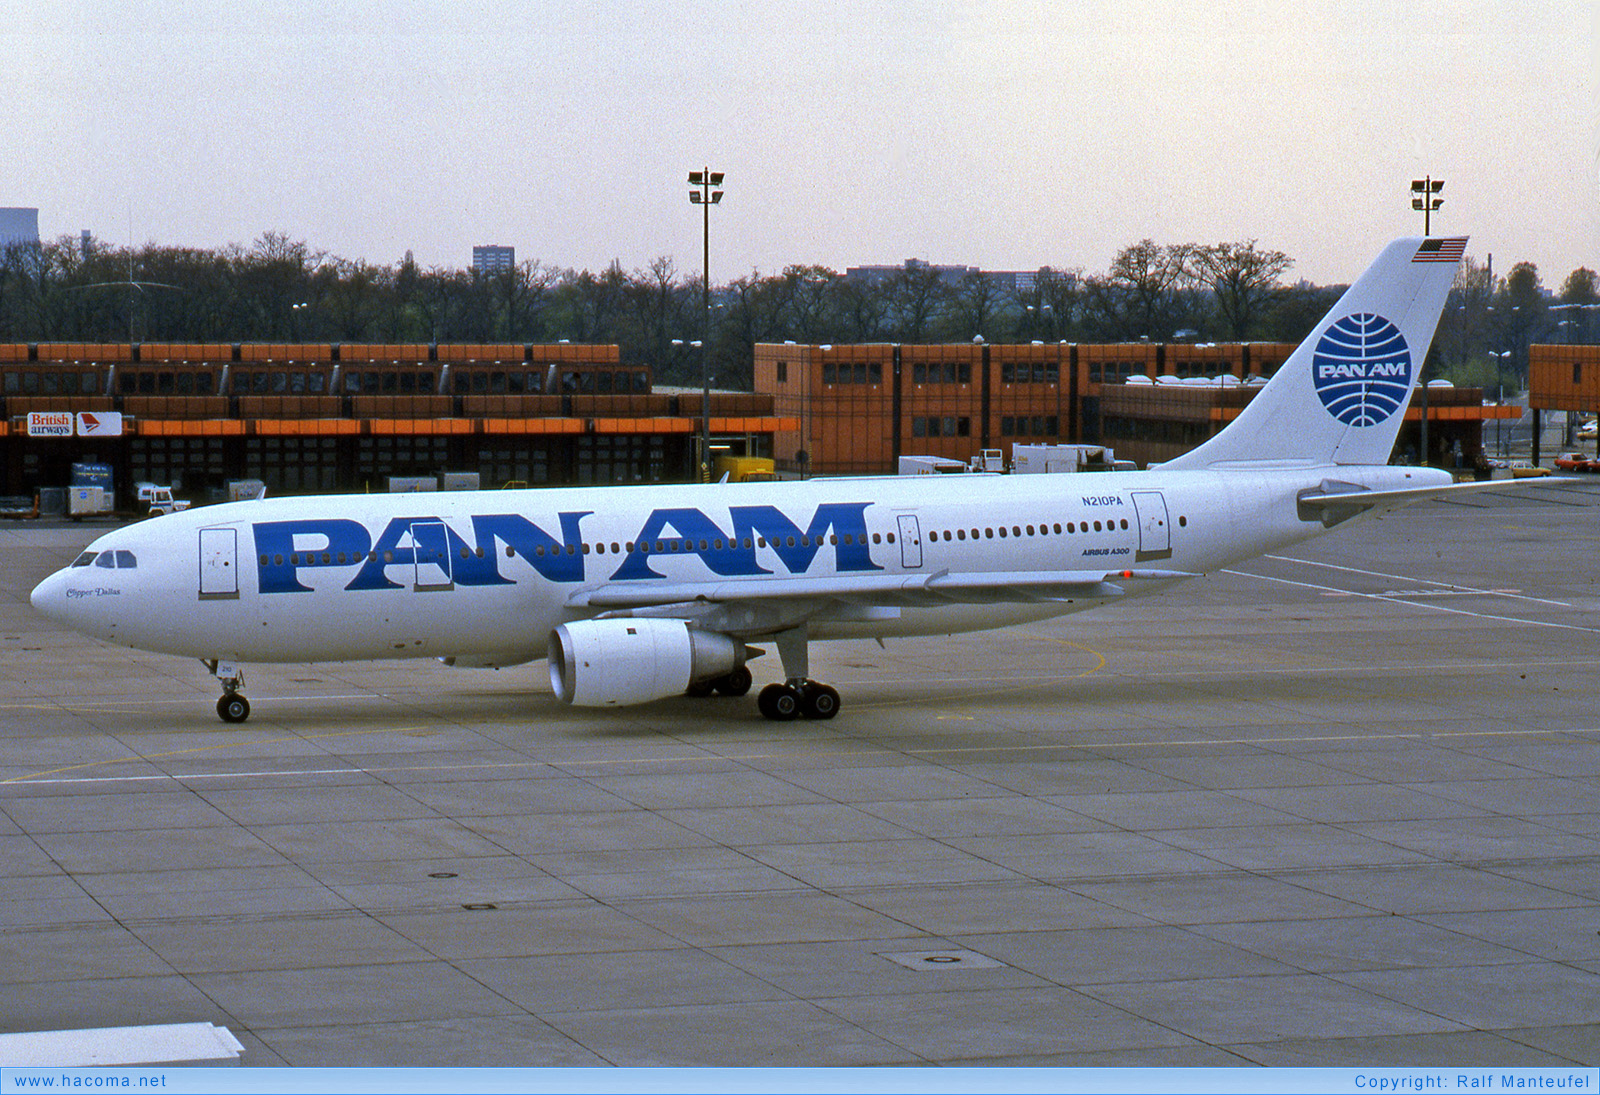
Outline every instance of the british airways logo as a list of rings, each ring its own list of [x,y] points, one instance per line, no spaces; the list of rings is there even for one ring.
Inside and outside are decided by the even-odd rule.
[[[1409,397],[1412,375],[1412,356],[1403,335],[1390,321],[1374,313],[1356,313],[1340,319],[1323,334],[1313,352],[1312,371],[1314,386],[1323,405],[1334,418],[1349,426],[1372,426],[1387,420],[1404,407]]]
[[[882,570],[871,560],[865,512],[870,502],[819,504],[804,528],[772,505],[731,507],[727,530],[698,508],[654,509],[634,537],[625,543],[586,541],[581,524],[593,511],[564,512],[554,515],[558,535],[520,514],[475,515],[460,529],[436,516],[397,517],[375,535],[359,521],[339,517],[256,523],[252,526],[257,557],[258,587],[262,593],[310,592],[308,572],[322,570],[353,572],[344,589],[355,590],[507,585],[515,583],[501,569],[514,556],[552,583],[581,583],[608,548],[622,557],[608,577],[617,581],[663,579],[658,557],[696,556],[711,573],[728,578],[776,573],[760,560],[773,560],[790,574],[806,573],[826,546],[832,552],[839,573]]]

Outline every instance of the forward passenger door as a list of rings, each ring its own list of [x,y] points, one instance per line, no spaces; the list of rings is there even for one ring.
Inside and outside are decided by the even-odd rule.
[[[198,544],[199,561],[198,592],[200,600],[237,599],[239,595],[237,548],[237,530],[230,527],[200,528]]]

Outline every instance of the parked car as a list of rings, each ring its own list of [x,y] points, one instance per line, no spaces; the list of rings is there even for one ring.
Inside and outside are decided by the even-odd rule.
[[[1581,472],[1600,471],[1600,459],[1588,455],[1581,452],[1572,451],[1563,453],[1553,460],[1554,466],[1561,471],[1574,472]]]

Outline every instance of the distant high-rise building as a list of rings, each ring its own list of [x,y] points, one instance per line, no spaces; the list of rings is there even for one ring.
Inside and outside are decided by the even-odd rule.
[[[946,265],[934,264],[912,257],[901,266],[869,265],[846,268],[846,278],[851,281],[879,284],[904,274],[930,270],[936,272],[941,281],[951,284],[958,283],[964,276],[981,272],[977,268],[961,265]]]
[[[7,207],[0,209],[0,249],[16,244],[29,244],[37,246],[40,242],[37,208]]]
[[[473,246],[472,271],[477,273],[491,274],[508,272],[515,268],[515,258],[514,247],[497,245]]]

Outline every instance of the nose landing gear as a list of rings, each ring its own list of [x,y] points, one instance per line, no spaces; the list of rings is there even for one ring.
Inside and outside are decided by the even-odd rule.
[[[240,692],[244,685],[242,674],[236,664],[217,660],[207,660],[203,663],[218,680],[224,692],[216,704],[218,716],[226,723],[237,724],[245,722],[250,715],[250,703]]]
[[[225,722],[232,724],[243,723],[248,718],[251,706],[245,697],[236,693],[226,694],[219,698],[217,705],[217,711],[220,718]]]

